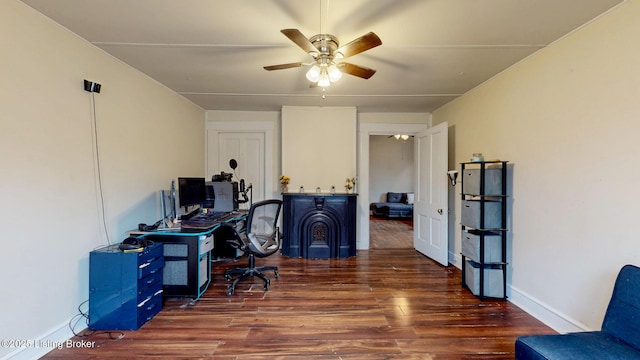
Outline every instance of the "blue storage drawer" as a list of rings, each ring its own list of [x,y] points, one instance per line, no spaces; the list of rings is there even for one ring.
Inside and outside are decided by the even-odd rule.
[[[141,279],[151,274],[158,272],[158,270],[164,267],[163,246],[153,246],[148,253],[143,256],[139,257],[138,274],[138,278]]]
[[[164,264],[162,243],[153,243],[140,252],[123,252],[118,248],[118,244],[95,250],[90,253],[89,296],[89,330],[136,330],[161,310],[162,306],[162,276]]]
[[[138,324],[138,328],[148,321],[160,311],[162,307],[162,287],[160,283],[160,286],[153,292],[151,296],[147,298],[138,304],[137,318]]]
[[[142,278],[143,282],[139,283],[139,287],[137,300],[139,304],[147,299],[151,298],[158,290],[162,290],[162,277],[154,276],[150,276],[150,277],[143,279]]]

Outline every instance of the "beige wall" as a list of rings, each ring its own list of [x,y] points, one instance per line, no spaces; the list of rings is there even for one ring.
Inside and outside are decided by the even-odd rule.
[[[77,313],[78,306],[88,298],[88,260],[90,251],[107,243],[107,236],[112,243],[120,242],[128,229],[135,228],[139,222],[153,223],[160,218],[157,191],[169,187],[171,180],[181,175],[204,175],[204,111],[146,76],[115,59],[15,0],[2,0],[0,4],[0,33],[3,40],[0,64],[0,145],[1,160],[0,217],[4,224],[0,257],[2,292],[0,299],[0,317],[4,325],[0,331],[0,339],[47,339],[62,341],[71,337],[67,322]],[[101,93],[95,95],[95,114],[106,223],[103,227],[93,146],[92,94],[83,90],[84,78],[102,84]],[[45,349],[28,348],[21,354],[22,358],[37,358]],[[17,349],[0,348],[0,358]],[[77,331],[85,326],[82,320]]]
[[[434,124],[448,121],[450,128],[450,167],[459,167],[459,162],[468,161],[474,152],[482,152],[487,159],[497,158],[510,161],[512,171],[509,264],[510,299],[559,330],[599,329],[617,272],[625,263],[639,264],[640,243],[634,235],[633,226],[640,217],[640,188],[634,183],[640,174],[637,160],[640,149],[637,138],[640,131],[640,72],[637,67],[640,62],[640,0],[631,0],[601,18],[540,51],[467,94],[432,113]],[[460,253],[460,230],[458,226],[454,235],[455,255]],[[456,195],[454,224],[460,223],[459,199]],[[453,192],[460,194],[459,184]]]
[[[346,179],[356,177],[356,135],[357,123],[356,108],[342,107],[286,107],[282,108],[282,173],[290,177],[289,191],[298,191],[299,187],[303,186],[306,192],[314,192],[318,186],[323,192],[329,192],[333,185],[337,192],[344,192]]]

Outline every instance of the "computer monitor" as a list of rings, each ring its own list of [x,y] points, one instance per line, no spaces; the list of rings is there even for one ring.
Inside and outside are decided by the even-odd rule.
[[[238,182],[230,182],[222,181],[220,182],[206,182],[208,197],[214,199],[213,206],[205,206],[212,209],[217,212],[233,211],[238,210]]]
[[[188,206],[200,205],[205,202],[206,196],[205,178],[185,177],[180,177],[178,180],[178,189],[179,207],[185,207],[185,211]]]
[[[202,205],[203,208],[208,209],[214,209],[215,207],[215,191],[213,187],[214,186],[210,186],[210,182],[206,182],[205,191],[205,200]]]
[[[172,182],[172,189],[168,190],[160,190],[160,204],[163,216],[164,223],[164,227],[170,227],[170,223],[174,221],[177,217],[177,213],[175,199],[175,184],[176,183]]]

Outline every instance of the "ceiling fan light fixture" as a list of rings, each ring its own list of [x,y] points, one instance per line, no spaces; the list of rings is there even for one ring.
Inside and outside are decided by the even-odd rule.
[[[319,81],[321,76],[321,70],[319,66],[314,64],[307,72],[306,74],[306,78],[311,82],[315,83]]]
[[[320,73],[320,77],[317,83],[318,86],[321,87],[329,87],[331,84],[330,78],[328,73],[327,73],[326,69],[322,69],[324,70]]]
[[[328,75],[331,82],[335,82],[341,79],[342,75],[342,73],[334,63],[332,63],[328,68]]]
[[[397,140],[401,140],[405,141],[409,139],[409,135],[403,134],[396,134],[392,136]]]

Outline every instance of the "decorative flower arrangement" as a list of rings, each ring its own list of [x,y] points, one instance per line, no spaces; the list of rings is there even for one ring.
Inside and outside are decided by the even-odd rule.
[[[356,180],[355,178],[347,178],[346,181],[345,186],[346,192],[350,192],[355,186]]]
[[[279,179],[281,186],[282,192],[284,193],[288,192],[288,183],[290,182],[290,178],[289,177],[285,175],[281,175]]]

